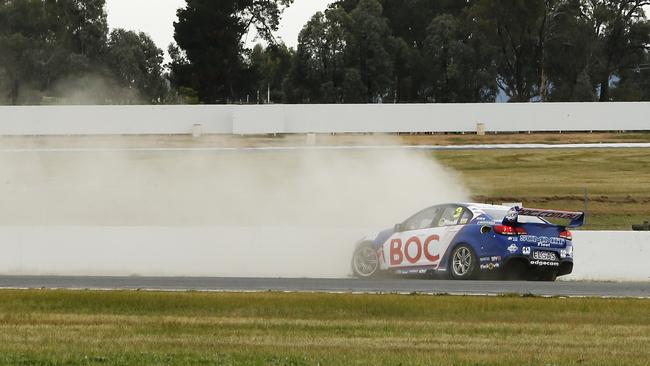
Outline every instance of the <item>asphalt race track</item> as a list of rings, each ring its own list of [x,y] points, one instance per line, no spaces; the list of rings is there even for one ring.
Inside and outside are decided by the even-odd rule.
[[[389,279],[368,281],[355,279],[284,279],[262,278],[192,278],[170,277],[53,277],[12,276],[0,278],[0,288],[11,289],[63,289],[142,290],[184,291],[249,292],[273,291],[278,292],[371,293],[398,293],[403,294],[418,293],[425,294],[490,295],[514,294],[525,295],[580,297],[623,297],[650,298],[650,282],[566,282],[560,281],[552,283],[538,282],[468,281],[452,281],[421,279]]]

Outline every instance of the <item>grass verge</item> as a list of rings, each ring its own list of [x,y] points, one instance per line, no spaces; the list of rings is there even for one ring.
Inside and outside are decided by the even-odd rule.
[[[23,365],[209,365],[358,365],[381,364],[395,365],[442,364],[471,365],[586,365],[646,365],[650,357],[650,306],[647,299],[580,299],[513,297],[478,297],[271,293],[189,293],[54,291],[0,291],[0,364]]]

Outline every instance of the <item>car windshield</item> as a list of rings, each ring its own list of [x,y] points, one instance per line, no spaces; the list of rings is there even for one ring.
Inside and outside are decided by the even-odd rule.
[[[498,208],[492,209],[482,209],[485,213],[491,217],[496,221],[502,221],[505,217],[509,210],[506,208],[502,209]],[[531,216],[519,216],[517,220],[520,223],[542,223],[546,224],[547,222],[540,218]]]

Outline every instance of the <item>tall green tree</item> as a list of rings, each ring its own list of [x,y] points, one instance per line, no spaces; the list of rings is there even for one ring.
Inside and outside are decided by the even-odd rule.
[[[394,90],[394,56],[397,45],[387,21],[382,15],[383,10],[379,0],[360,0],[356,8],[349,13],[350,20],[349,43],[346,48],[347,58],[349,60],[348,67],[357,70],[365,89],[362,101],[369,102],[381,101],[390,96]]]
[[[399,102],[423,102],[427,98],[425,90],[428,86],[420,82],[427,78],[426,70],[427,66],[423,57],[423,50],[427,35],[426,31],[433,19],[438,16],[444,14],[458,15],[466,8],[472,5],[476,0],[459,1],[455,0],[379,0],[383,10],[381,16],[387,20],[391,35],[394,41],[393,50],[393,61],[394,73],[393,77],[394,99]],[[359,6],[360,0],[339,0],[331,6],[341,8],[350,13]]]
[[[545,43],[549,17],[555,10],[557,0],[481,0],[472,7],[471,16],[478,20],[482,31],[493,45],[498,48],[497,61],[498,80],[500,88],[510,97],[510,101],[517,102],[526,102],[539,95],[542,82],[542,68]]]
[[[611,100],[611,90],[612,78],[630,69],[634,69],[643,59],[645,51],[650,45],[650,25],[642,7],[650,5],[650,0],[588,0],[584,8],[585,16],[592,21],[594,36],[597,40],[597,45],[593,57],[592,74],[599,87],[599,100],[603,102]]]
[[[619,80],[615,81],[615,88],[612,92],[612,98],[617,101],[650,101],[650,51],[646,51],[642,62],[638,65],[636,67],[622,70],[619,75]]]
[[[543,76],[541,86],[542,101],[590,102],[595,100],[596,95],[596,84],[592,79],[591,67],[593,60],[597,39],[593,33],[593,25],[590,19],[584,16],[584,0],[565,0],[558,5],[557,11],[548,18],[548,27],[543,58]]]
[[[328,103],[342,102],[342,91],[346,68],[345,52],[349,36],[350,16],[341,8],[332,8],[324,12],[317,12],[308,22],[300,33],[296,52],[288,75],[283,87],[287,101],[297,103],[313,103],[317,102]],[[358,94],[353,97],[358,98]]]
[[[448,14],[455,17],[460,16],[463,10],[471,6],[476,0],[382,0],[383,14],[387,18],[394,37],[400,42],[395,61],[396,66],[397,94],[397,101],[406,102],[422,102],[427,100],[428,96],[426,90],[429,86],[421,83],[429,78],[427,72],[428,66],[424,58],[425,41],[428,36],[427,30],[433,19],[441,15]]]
[[[175,32],[174,36],[180,50],[184,51],[184,61],[179,59],[172,63],[173,84],[178,87],[189,87],[197,91],[200,100],[205,103],[225,102],[241,99],[250,91],[253,82],[250,77],[250,71],[245,59],[243,37],[253,28],[261,38],[274,43],[273,33],[278,27],[281,11],[293,1],[291,0],[187,0],[187,6],[177,11],[178,21],[174,23]]]
[[[392,36],[387,20],[382,15],[382,6],[378,0],[359,0],[349,13],[342,5],[335,4],[322,13],[316,13],[300,33],[299,42],[290,73],[285,83],[285,93],[290,101],[299,101],[330,103],[353,103],[376,102],[386,100],[393,101],[398,81],[395,76],[395,62],[397,52],[402,44]]]
[[[285,100],[282,84],[291,66],[291,60],[294,52],[282,43],[280,44],[274,44],[270,45],[265,48],[259,44],[254,47],[250,55],[250,63],[254,76],[255,84],[252,91],[255,102],[259,103],[265,98],[258,98],[258,95],[265,95],[267,90],[271,90],[271,101],[279,102]]]
[[[4,77],[3,85],[6,98],[10,104],[18,104],[21,93],[21,88],[38,82],[36,75],[41,74],[40,64],[46,61],[47,57],[42,51],[47,47],[47,40],[48,26],[46,9],[42,1],[37,0],[13,1],[4,0],[0,4],[0,68]]]
[[[106,0],[44,0],[48,5],[48,11],[51,16],[52,27],[55,31],[62,44],[73,53],[87,58],[90,63],[95,63],[104,55],[108,33],[108,28],[107,15],[105,11],[105,6]]]
[[[107,61],[109,69],[119,87],[134,91],[137,96],[137,100],[124,100],[125,103],[142,101],[154,104],[164,102],[168,93],[162,67],[163,59],[163,51],[159,49],[148,35],[142,32],[138,33],[121,29],[111,31],[107,47]]]
[[[0,5],[0,66],[3,70],[5,93],[10,104],[40,103],[40,95],[46,94],[56,82],[73,74],[80,74],[103,65],[108,29],[104,8],[105,0],[23,0],[19,1],[1,0]]]
[[[447,14],[436,17],[431,23],[427,31],[424,48],[424,59],[427,66],[427,81],[425,92],[430,101],[447,103],[454,102],[487,102],[495,100],[497,90],[496,79],[496,68],[493,60],[496,52],[481,36],[481,33],[472,28],[473,21],[459,16],[455,17]]]

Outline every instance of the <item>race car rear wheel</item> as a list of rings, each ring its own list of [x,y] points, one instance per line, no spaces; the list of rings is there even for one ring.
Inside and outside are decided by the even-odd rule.
[[[379,271],[379,258],[376,249],[370,244],[364,244],[357,249],[354,253],[352,261],[352,267],[355,277],[366,279],[376,277]]]
[[[449,272],[452,279],[461,280],[465,280],[474,279],[476,276],[478,265],[477,258],[472,248],[468,244],[463,244],[458,246],[452,251],[450,261]]]

